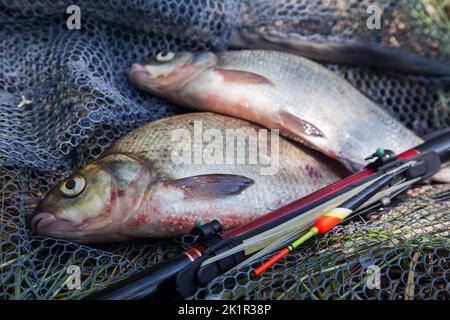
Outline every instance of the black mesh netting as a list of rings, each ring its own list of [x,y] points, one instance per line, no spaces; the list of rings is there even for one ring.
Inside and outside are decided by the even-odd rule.
[[[81,10],[81,30],[67,30],[65,12],[71,1],[0,1],[0,203],[1,249],[0,253],[1,299],[79,298],[111,282],[172,256],[191,243],[189,236],[172,241],[140,240],[122,244],[84,246],[61,240],[46,239],[31,236],[24,220],[49,189],[74,169],[97,157],[120,136],[147,122],[184,111],[175,106],[134,89],[128,84],[127,73],[131,64],[162,50],[224,50],[235,31],[243,30],[278,36],[287,35],[318,42],[353,43],[397,50],[435,61],[448,62],[450,54],[448,21],[426,1],[378,1],[383,10],[383,27],[375,32],[364,27],[367,16],[366,7],[373,1],[260,1],[218,0],[76,1]],[[339,228],[286,259],[258,281],[252,279],[248,269],[239,270],[215,280],[196,294],[194,298],[326,298],[449,299],[448,269],[449,186],[432,186],[423,188],[385,212],[378,212]],[[421,136],[450,126],[450,78],[445,76],[415,75],[348,65],[326,64],[330,69],[338,73]],[[82,273],[82,289],[70,290],[65,285],[69,276],[66,271],[68,265],[78,265]],[[367,265],[378,265],[381,271],[381,289],[368,289],[365,281]]]

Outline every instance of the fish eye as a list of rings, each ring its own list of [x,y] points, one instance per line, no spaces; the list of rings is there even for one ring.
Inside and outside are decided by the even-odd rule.
[[[80,176],[75,176],[69,178],[61,184],[60,189],[60,190],[65,196],[70,197],[74,197],[78,195],[84,191],[86,184],[86,182],[84,178]]]
[[[175,53],[173,52],[159,52],[156,56],[156,60],[159,62],[166,62],[171,60],[175,57]]]

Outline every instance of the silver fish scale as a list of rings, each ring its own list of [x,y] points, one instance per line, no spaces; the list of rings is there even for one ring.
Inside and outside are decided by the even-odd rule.
[[[194,198],[189,200],[187,204],[180,204],[172,214],[177,217],[186,213],[188,205],[198,205],[197,211],[210,215],[199,219],[204,221],[216,218],[224,219],[228,214],[239,214],[246,221],[252,216],[260,215],[278,208],[327,185],[339,179],[335,169],[339,169],[337,165],[318,153],[301,148],[279,137],[279,166],[274,162],[274,174],[265,175],[261,168],[267,165],[259,163],[251,164],[248,157],[250,148],[246,145],[244,150],[232,139],[233,164],[221,163],[217,164],[201,162],[197,164],[193,162],[176,164],[172,159],[172,153],[175,147],[186,147],[194,153],[194,127],[201,124],[202,128],[201,134],[211,129],[218,130],[222,135],[222,144],[227,147],[226,130],[243,129],[250,130],[256,134],[261,127],[233,118],[210,113],[188,114],[160,120],[141,127],[120,139],[110,148],[108,153],[129,153],[148,159],[156,172],[170,180],[209,174],[231,174],[240,175],[251,179],[255,182],[241,193],[231,197],[226,197],[204,201],[198,201]],[[183,143],[173,139],[174,130],[185,130],[189,137],[183,136]],[[244,164],[237,164],[235,155],[238,150],[246,155]],[[211,141],[205,140],[201,144],[202,149],[209,145]],[[220,207],[219,213],[215,208]]]
[[[449,61],[449,51],[441,49],[449,43],[450,34],[427,8],[427,2],[416,0],[377,1],[383,8],[383,22],[392,26],[375,32],[360,27],[367,17],[366,9],[372,0],[323,1],[319,0],[228,0],[224,1],[212,0],[118,0],[113,2],[86,0],[76,0],[82,11],[82,30],[67,31],[63,14],[73,1],[9,0],[0,2],[0,177],[0,290],[0,299],[78,299],[116,279],[127,276],[170,257],[193,244],[193,237],[186,236],[174,241],[139,239],[129,243],[84,246],[66,241],[30,236],[24,218],[54,185],[66,177],[72,170],[99,156],[120,137],[146,122],[186,111],[132,89],[124,75],[132,63],[163,50],[224,50],[231,32],[240,28],[280,34],[291,34],[307,40],[401,49],[441,61]],[[214,281],[208,289],[226,299],[240,298],[277,299],[285,291],[290,299],[330,299],[344,297],[352,299],[405,299],[405,289],[409,287],[414,299],[448,299],[448,235],[439,235],[433,240],[416,233],[408,242],[392,242],[397,246],[386,251],[384,243],[370,242],[359,252],[350,253],[351,264],[343,265],[341,251],[328,254],[317,249],[317,243],[310,243],[311,248],[290,256],[286,263],[296,268],[275,271],[258,282],[247,282],[250,269]],[[450,126],[450,82],[448,78],[399,73],[387,70],[339,64],[325,64],[328,68],[347,80],[420,136]],[[380,230],[389,226],[408,227],[411,213],[419,210],[430,219],[444,224],[449,218],[432,214],[448,212],[449,191],[447,187],[415,190],[414,206],[403,206],[400,212],[406,217],[399,225],[394,220],[381,220]],[[383,286],[381,290],[370,290],[364,286],[359,268],[351,272],[363,257],[376,258],[382,268]],[[69,264],[78,265],[82,271],[82,288],[70,291],[64,284],[67,279],[66,269]],[[357,231],[370,229],[373,219],[350,225],[351,242],[338,242],[343,249],[359,240]],[[321,249],[336,242],[333,235],[342,235],[344,230],[329,234]],[[18,108],[22,95],[33,103]],[[195,298],[210,298],[203,289]],[[424,254],[411,264],[417,250]],[[408,274],[415,277],[408,282]]]

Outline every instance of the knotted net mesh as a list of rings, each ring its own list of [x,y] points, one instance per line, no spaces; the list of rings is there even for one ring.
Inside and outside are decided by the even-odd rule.
[[[350,47],[389,50],[428,61],[449,62],[449,25],[445,9],[430,0],[380,1],[376,3],[382,11],[382,29],[372,31],[366,27],[368,5],[376,2],[347,0],[325,1],[212,0],[76,1],[81,10],[81,29],[69,30],[66,25],[68,1],[0,1],[0,274],[2,299],[78,299],[115,281],[171,257],[193,242],[189,237],[167,241],[141,239],[121,244],[78,245],[67,241],[31,236],[25,218],[50,189],[73,170],[96,158],[118,138],[144,123],[185,111],[167,102],[136,90],[129,85],[127,75],[131,64],[160,51],[191,50],[225,50],[240,32]],[[392,207],[347,224],[290,256],[259,280],[253,279],[248,268],[215,279],[207,288],[201,288],[193,298],[219,298],[299,299],[330,298],[449,299],[448,266],[449,186],[426,186],[417,190]],[[349,61],[346,65],[331,55],[325,65],[342,76],[420,136],[450,126],[450,76],[400,72],[385,68],[356,66]],[[81,271],[81,289],[67,289],[68,265],[77,265]],[[379,266],[381,277],[380,289],[367,287],[367,267],[371,265]]]

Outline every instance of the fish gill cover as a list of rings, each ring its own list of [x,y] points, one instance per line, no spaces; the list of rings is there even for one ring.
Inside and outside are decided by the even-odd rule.
[[[382,29],[370,30],[366,25],[368,6],[376,2],[343,0],[329,1],[255,1],[221,0],[76,1],[81,10],[81,29],[69,30],[66,25],[66,10],[71,1],[40,1],[0,1],[0,222],[1,234],[0,267],[2,299],[78,299],[121,278],[166,259],[192,244],[192,238],[188,236],[171,241],[141,240],[111,245],[81,245],[65,241],[31,236],[25,218],[49,190],[72,170],[99,156],[116,139],[144,123],[184,111],[171,104],[133,89],[129,84],[126,75],[132,63],[161,51],[213,49],[224,50],[230,44],[239,47],[242,39],[256,34],[258,38],[278,37],[328,44],[339,44],[362,53],[365,47],[394,59],[396,53],[430,62],[450,62],[448,10],[436,0],[376,1],[382,13]],[[450,192],[449,186],[422,186],[386,210],[342,226],[290,256],[258,280],[252,278],[249,266],[217,278],[205,288],[201,288],[193,298],[320,299],[342,298],[357,299],[449,299],[448,273]],[[450,125],[450,77],[396,72],[375,63],[376,68],[332,63],[343,61],[330,54],[326,66],[343,77],[418,134],[422,136]],[[72,290],[67,287],[69,265],[80,267],[81,286]],[[379,267],[380,283],[369,286],[367,270],[372,266]],[[354,64],[371,64],[359,55]]]

